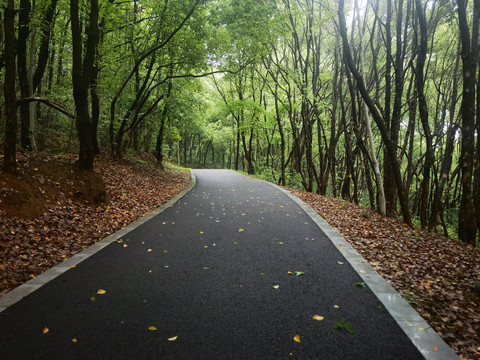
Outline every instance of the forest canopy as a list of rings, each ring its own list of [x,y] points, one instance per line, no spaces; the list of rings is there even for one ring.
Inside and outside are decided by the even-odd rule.
[[[435,230],[473,245],[478,243],[480,216],[480,101],[479,40],[480,0],[132,0],[0,0],[0,80],[3,89],[0,104],[0,130],[3,141],[3,170],[7,173],[15,173],[17,150],[56,153],[76,152],[80,169],[94,171],[95,156],[104,150],[119,160],[128,153],[154,152],[160,167],[166,158],[191,167],[218,167],[245,171],[280,184],[348,200],[390,216],[400,215],[405,223]]]

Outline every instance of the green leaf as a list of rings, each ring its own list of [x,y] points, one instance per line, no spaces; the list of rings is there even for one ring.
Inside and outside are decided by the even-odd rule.
[[[366,284],[363,282],[358,282],[357,281],[356,286],[361,287],[366,287]]]
[[[301,276],[305,274],[305,272],[301,271],[295,271],[296,276]]]

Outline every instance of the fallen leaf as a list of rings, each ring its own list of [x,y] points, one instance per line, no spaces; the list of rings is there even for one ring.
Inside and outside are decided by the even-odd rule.
[[[438,347],[433,346],[432,348],[434,352],[435,350],[435,352],[438,351]]]
[[[152,249],[148,249],[147,252],[152,252]]]
[[[200,231],[200,234],[204,234],[204,232],[202,231]]]
[[[279,290],[279,285],[275,285],[273,286],[272,287],[272,288],[277,290],[278,288]]]
[[[305,274],[305,272],[301,271],[295,271],[296,276],[301,276]]]
[[[178,337],[179,336],[175,336],[167,339],[169,340],[167,341],[176,341]]]
[[[91,297],[90,299],[91,301],[95,301],[97,299],[95,297]]]
[[[365,274],[366,274],[366,271],[364,270],[359,270],[360,273]]]
[[[343,265],[345,263],[338,261],[339,266],[340,265]]]
[[[98,295],[102,295],[106,293],[106,290],[102,289],[99,289],[97,292]]]
[[[424,328],[417,328],[418,331],[423,331],[426,329]]]
[[[238,229],[238,232],[244,232],[244,230],[245,229],[242,228]]]
[[[334,305],[334,308],[337,309],[339,308],[339,305]]]
[[[47,327],[46,326],[43,330],[43,334],[47,334],[49,332],[49,328]]]
[[[363,282],[357,282],[356,285],[358,287],[366,287],[366,284]]]
[[[73,265],[69,268],[73,269],[76,268],[76,265]]]
[[[127,244],[123,244],[124,249],[125,248],[129,246]]]
[[[295,335],[296,336],[292,339],[296,342],[299,343],[301,342],[300,336],[299,335]]]
[[[73,343],[77,343],[79,341],[75,338],[73,338],[72,341]]]
[[[312,318],[315,320],[320,321],[324,320],[324,317],[319,315],[314,315]]]
[[[292,271],[288,271],[288,275],[292,275],[294,273]]]
[[[151,326],[147,329],[151,331],[155,331],[158,330],[157,327],[153,326]]]

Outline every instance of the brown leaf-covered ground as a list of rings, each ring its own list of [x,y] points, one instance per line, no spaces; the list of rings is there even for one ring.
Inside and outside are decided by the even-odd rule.
[[[288,189],[312,207],[332,226],[398,291],[456,352],[463,359],[480,359],[480,249],[461,244],[425,230],[411,228],[397,220],[383,217],[376,213],[345,201],[329,197],[321,196],[292,189]]]
[[[91,174],[78,171],[74,165],[75,156],[54,157],[40,154],[18,153],[18,176],[9,176],[0,172],[0,296],[119,229],[171,199],[189,184],[191,175],[186,171],[161,171],[155,164],[154,158],[150,156],[131,158],[117,162],[104,155],[97,157],[95,164],[95,173]]]

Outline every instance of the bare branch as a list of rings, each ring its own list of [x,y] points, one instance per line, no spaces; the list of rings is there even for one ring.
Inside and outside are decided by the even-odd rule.
[[[33,102],[40,102],[56,110],[73,119],[74,119],[78,117],[68,112],[64,107],[45,98],[37,97],[26,97],[28,98],[23,98],[18,100],[18,104],[17,105],[19,106],[24,103]]]

